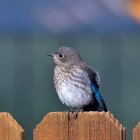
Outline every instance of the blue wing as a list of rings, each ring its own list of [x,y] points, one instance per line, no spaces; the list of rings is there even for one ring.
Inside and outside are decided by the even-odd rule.
[[[99,110],[102,111],[108,112],[107,111],[106,105],[101,95],[97,86],[93,83],[91,83],[91,89],[94,95],[94,96],[99,104],[100,108]]]

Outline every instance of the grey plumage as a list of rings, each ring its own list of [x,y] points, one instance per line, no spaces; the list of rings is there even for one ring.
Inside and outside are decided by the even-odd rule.
[[[71,108],[75,108],[89,110],[94,110],[103,111],[101,110],[107,111],[105,104],[99,92],[98,93],[100,78],[98,72],[85,63],[78,53],[73,49],[68,47],[62,47],[52,54],[52,55],[56,64],[56,66],[54,72],[54,84],[58,95],[61,101],[65,104]]]

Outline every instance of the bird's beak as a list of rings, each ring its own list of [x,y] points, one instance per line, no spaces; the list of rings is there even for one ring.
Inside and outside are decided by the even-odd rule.
[[[50,54],[46,54],[49,56],[53,57],[53,53],[48,53]]]

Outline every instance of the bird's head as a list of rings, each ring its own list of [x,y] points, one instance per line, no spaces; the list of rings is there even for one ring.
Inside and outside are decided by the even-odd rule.
[[[80,56],[77,52],[75,52],[77,51],[72,48],[66,47],[62,47],[60,48],[56,51],[54,53],[48,54],[48,55],[53,57],[54,61],[57,65],[62,65],[60,66],[68,67],[72,65],[75,65],[81,62],[82,62],[82,60]]]

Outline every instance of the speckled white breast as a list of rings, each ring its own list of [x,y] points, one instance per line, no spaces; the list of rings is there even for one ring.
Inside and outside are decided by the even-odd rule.
[[[68,106],[72,108],[76,108],[77,107],[79,108],[89,104],[93,102],[93,98],[92,93],[90,86],[90,79],[87,73],[83,70],[77,67],[70,70],[71,69],[67,70],[66,69],[59,66],[56,66],[54,74],[54,81],[55,87],[59,97],[62,102],[63,103],[64,103]]]

